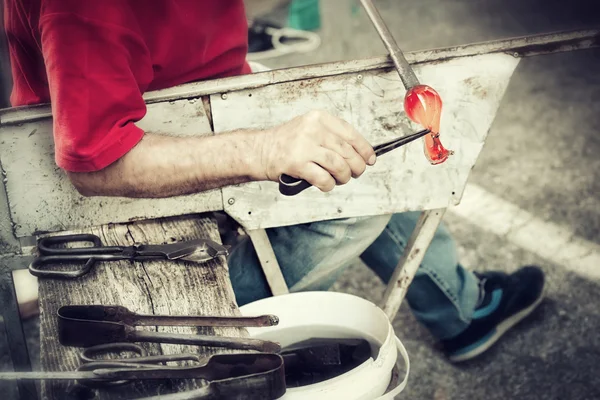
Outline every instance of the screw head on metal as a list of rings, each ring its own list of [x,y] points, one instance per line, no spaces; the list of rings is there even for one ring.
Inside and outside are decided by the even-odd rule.
[[[229,97],[228,96],[226,93],[223,93],[221,96],[222,99],[225,100]]]
[[[228,204],[231,205],[233,205],[235,203],[235,199],[233,198],[229,198],[228,200]]]

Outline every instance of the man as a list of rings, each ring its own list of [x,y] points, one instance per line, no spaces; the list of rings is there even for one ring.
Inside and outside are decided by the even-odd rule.
[[[136,124],[147,111],[142,96],[145,91],[169,87],[188,82],[251,73],[245,59],[247,48],[247,27],[242,0],[157,0],[150,2],[142,0],[5,0],[5,16],[14,82],[11,100],[14,106],[52,101],[56,163],[81,193],[88,196],[164,197],[182,195],[248,181],[275,180],[282,173],[305,179],[324,192],[359,176],[377,160],[370,144],[346,122],[324,112],[313,111],[279,126],[263,130],[240,130],[209,137],[173,138],[169,132],[143,132]],[[406,296],[413,313],[444,345],[451,360],[462,361],[484,352],[504,331],[529,314],[542,299],[543,275],[537,267],[526,267],[509,276],[501,273],[473,274],[458,264],[455,245],[445,227],[440,227]],[[352,259],[359,256],[385,281],[389,279],[417,219],[416,212],[389,216],[344,219],[273,229],[268,234],[289,286],[294,290],[327,290]],[[252,245],[247,239],[233,249],[229,262],[232,283],[240,305],[270,295]]]

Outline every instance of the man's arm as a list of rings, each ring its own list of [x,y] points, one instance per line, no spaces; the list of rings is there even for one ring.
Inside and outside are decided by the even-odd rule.
[[[338,184],[347,183],[351,177],[358,177],[364,172],[367,163],[371,165],[375,162],[375,154],[368,142],[346,122],[325,112],[313,111],[272,129],[262,130],[243,130],[211,136],[194,138],[187,137],[183,138],[147,133],[143,139],[123,157],[102,170],[93,172],[69,172],[68,176],[76,188],[85,196],[164,197],[188,194],[229,185],[251,181],[269,180],[276,181],[283,173],[306,180],[323,191],[330,191]]]
[[[93,172],[67,172],[71,181],[81,194],[88,196],[116,196],[146,198],[159,198],[194,193],[227,185],[266,179],[260,168],[260,150],[258,146],[258,131],[239,131],[216,136],[198,137],[176,137],[147,133],[139,143],[123,157],[102,170]]]

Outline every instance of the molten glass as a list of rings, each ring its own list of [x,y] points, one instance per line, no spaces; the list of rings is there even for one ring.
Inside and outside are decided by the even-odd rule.
[[[439,138],[440,123],[442,107],[442,100],[438,93],[432,88],[426,85],[417,85],[408,90],[405,96],[404,105],[405,111],[410,119],[427,129],[431,130],[431,134],[425,136],[424,146],[425,154],[430,163],[434,165],[442,163],[447,160],[449,156],[453,154],[453,151],[445,149]]]

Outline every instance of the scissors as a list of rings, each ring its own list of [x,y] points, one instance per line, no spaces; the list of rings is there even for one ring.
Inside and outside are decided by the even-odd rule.
[[[114,261],[125,260],[136,261],[159,260],[184,260],[199,263],[207,261],[222,255],[227,256],[229,251],[227,247],[208,239],[202,239],[158,245],[110,246],[104,246],[98,236],[91,234],[75,234],[71,235],[54,236],[43,238],[38,241],[37,248],[41,256],[35,259],[29,266],[30,273],[35,276],[45,278],[74,279],[89,273],[96,263],[102,261]],[[61,264],[72,263],[85,264],[80,268],[73,270],[52,270],[44,267]],[[87,242],[92,243],[92,247],[57,248],[52,246],[59,244],[75,243],[76,242]]]
[[[279,178],[279,189],[280,193],[286,196],[292,196],[297,194],[312,186],[310,183],[305,180],[296,178],[286,174],[282,174]],[[425,129],[413,134],[398,138],[392,140],[373,147],[377,156],[379,156],[402,146],[422,137],[431,132],[429,129]]]
[[[201,379],[207,381],[207,385],[195,390],[167,395],[161,395],[160,399],[227,399],[234,398],[242,400],[276,399],[284,395],[286,389],[283,358],[279,354],[269,353],[252,353],[220,354],[204,357],[189,353],[166,355],[149,356],[141,346],[130,343],[113,343],[86,348],[79,355],[81,364],[76,371],[46,372],[0,372],[0,380],[75,380],[78,384],[90,388],[99,388],[126,384],[136,380],[175,379]],[[105,359],[106,355],[121,352],[135,353],[133,357]],[[187,361],[187,365],[169,365],[165,363]]]

